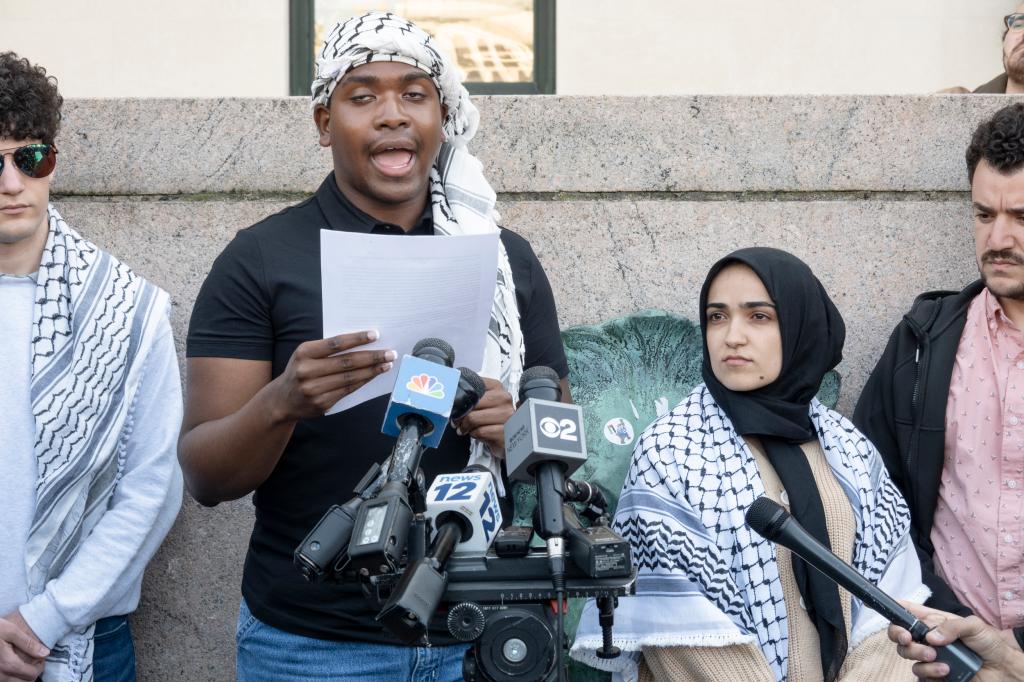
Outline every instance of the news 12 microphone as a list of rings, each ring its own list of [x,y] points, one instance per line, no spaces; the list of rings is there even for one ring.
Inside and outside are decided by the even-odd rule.
[[[745,516],[747,525],[765,538],[786,547],[892,623],[909,631],[916,642],[923,642],[930,628],[892,598],[857,572],[814,538],[782,507],[767,497],[760,497],[751,505]],[[946,663],[950,669],[946,679],[950,682],[965,682],[972,679],[982,666],[982,659],[958,639],[945,647],[933,646],[937,653],[936,661]]]
[[[501,527],[503,519],[498,501],[497,491],[491,473],[481,467],[470,467],[462,472],[437,475],[429,489],[426,499],[426,516],[432,520],[434,529],[440,529],[446,522],[455,521],[462,530],[461,536],[453,551],[453,555],[482,555],[486,553]]]

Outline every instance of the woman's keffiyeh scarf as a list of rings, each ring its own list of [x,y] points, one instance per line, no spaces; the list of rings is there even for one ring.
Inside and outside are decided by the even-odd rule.
[[[166,293],[133,273],[130,269],[71,229],[52,206],[48,207],[49,233],[37,277],[33,330],[30,391],[36,428],[35,455],[37,459],[36,508],[27,543],[26,567],[31,597],[43,592],[49,580],[59,575],[104,513],[120,477],[131,427],[129,416],[145,360],[154,340],[160,319],[167,314],[168,300]],[[92,681],[93,626],[70,634],[53,647],[46,663],[45,680]]]
[[[486,179],[480,162],[466,148],[478,128],[479,115],[449,58],[437,49],[431,37],[411,22],[391,13],[371,12],[339,23],[325,41],[317,61],[317,73],[312,86],[312,105],[328,106],[335,84],[350,70],[371,62],[396,61],[412,65],[428,73],[438,90],[442,104],[448,108],[442,126],[445,139],[430,175],[430,197],[435,232],[455,236],[498,232],[500,217],[495,208],[496,194]],[[499,240],[496,287],[481,371],[483,376],[499,379],[509,393],[517,397],[524,360],[524,347],[512,273],[505,247]],[[501,495],[500,461],[491,456],[483,442],[473,440],[469,463],[486,465],[493,473]]]
[[[630,542],[638,572],[637,595],[621,599],[615,614],[615,643],[624,650],[620,659],[602,660],[593,653],[602,643],[596,610],[591,600],[584,610],[572,655],[592,666],[620,673],[626,680],[636,680],[642,647],[719,646],[756,642],[778,681],[787,680],[788,623],[774,545],[746,527],[744,516],[751,503],[765,493],[753,454],[703,383],[673,410],[646,429],[637,444],[616,514],[614,528]],[[921,581],[919,562],[909,538],[909,512],[901,495],[889,478],[876,448],[845,418],[813,399],[808,410],[825,456],[852,507],[857,526],[852,566],[894,598],[922,602],[930,593]],[[853,598],[850,649],[886,626],[886,620]]]

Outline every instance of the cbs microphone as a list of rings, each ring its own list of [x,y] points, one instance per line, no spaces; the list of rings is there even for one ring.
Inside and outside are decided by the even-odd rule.
[[[786,547],[889,621],[909,631],[915,641],[923,643],[929,628],[895,600],[865,578],[816,540],[782,507],[767,497],[760,497],[751,505],[745,516],[747,525],[765,538]],[[946,678],[950,682],[967,682],[981,669],[982,659],[959,640],[943,647],[934,646],[937,653],[936,661],[946,663],[950,671]]]
[[[520,406],[505,426],[506,462],[510,480],[535,481],[537,492],[535,530],[546,542],[551,575],[556,594],[556,641],[561,642],[563,637],[564,613],[562,605],[565,594],[565,547],[566,523],[563,505],[567,479],[587,458],[583,429],[582,410],[577,406],[560,402],[561,390],[557,372],[547,367],[533,367],[524,372],[520,381]],[[558,680],[564,679],[564,670],[561,664],[561,645],[558,646]]]
[[[565,481],[587,458],[582,425],[582,412],[578,406],[560,402],[561,390],[557,373],[546,367],[535,367],[524,371],[520,384],[520,406],[505,425],[506,464],[510,480],[536,482],[539,516],[538,534],[546,540],[564,535],[565,525],[562,507]]]

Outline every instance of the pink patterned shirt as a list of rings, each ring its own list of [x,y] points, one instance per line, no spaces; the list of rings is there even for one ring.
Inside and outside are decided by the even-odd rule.
[[[934,545],[937,571],[964,604],[993,626],[1004,629],[1024,624],[1024,530],[1021,522],[1024,511],[1024,333],[1005,315],[996,298],[985,288],[970,304],[952,372],[946,415],[945,457],[931,538]]]

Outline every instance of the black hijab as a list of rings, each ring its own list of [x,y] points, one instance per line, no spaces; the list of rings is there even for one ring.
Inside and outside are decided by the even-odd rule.
[[[845,326],[839,312],[816,277],[805,263],[789,253],[773,248],[755,247],[735,251],[712,265],[702,288],[700,298],[700,318],[704,342],[702,375],[706,385],[739,434],[760,437],[769,461],[778,475],[789,497],[791,513],[801,525],[826,546],[830,546],[823,505],[808,462],[798,445],[818,438],[809,415],[809,403],[817,392],[826,373],[840,363],[845,335]],[[708,292],[713,280],[725,267],[736,263],[745,264],[760,278],[776,308],[782,347],[782,361],[780,375],[768,385],[749,391],[732,391],[720,383],[713,373],[706,337]],[[836,680],[847,651],[846,629],[837,585],[794,554],[792,558],[794,576],[808,613],[819,634],[822,669],[826,682]]]

